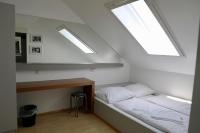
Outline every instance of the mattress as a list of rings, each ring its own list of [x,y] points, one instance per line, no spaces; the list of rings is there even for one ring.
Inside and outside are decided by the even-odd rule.
[[[165,132],[174,133],[187,133],[188,129],[189,121],[189,116],[183,114],[173,110],[163,107],[148,101],[144,99],[138,98],[131,98],[133,99],[129,99],[112,104],[116,107],[121,110],[122,110],[128,114],[129,114],[137,118],[154,127]]]
[[[166,108],[171,109],[178,112],[188,116],[190,115],[191,105],[190,103],[184,102],[179,101],[172,99],[166,95],[160,94],[162,95],[155,95],[157,96],[152,95],[150,96],[142,97],[142,99],[144,99],[152,103],[162,106]]]

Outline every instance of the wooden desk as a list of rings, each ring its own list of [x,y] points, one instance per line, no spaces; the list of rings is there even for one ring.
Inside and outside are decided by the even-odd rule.
[[[73,78],[75,79],[70,79],[54,80],[42,81],[24,82],[18,82],[16,85],[17,93],[29,92],[36,91],[48,90],[53,89],[70,88],[74,88],[83,87],[83,91],[87,93],[87,97],[88,107],[89,112],[94,112],[94,92],[95,82],[91,80],[84,78]]]

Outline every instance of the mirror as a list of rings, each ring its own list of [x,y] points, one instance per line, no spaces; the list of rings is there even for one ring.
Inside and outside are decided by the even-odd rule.
[[[62,64],[83,64],[106,63],[119,63],[120,59],[119,55],[107,44],[105,40],[104,40],[88,26],[84,24],[69,22],[58,20],[44,18],[38,17],[19,14],[16,14],[16,33],[26,33],[26,41],[27,63]],[[90,48],[96,53],[86,54],[66,38],[58,32],[58,27],[64,26],[83,42]],[[19,55],[20,50],[18,50]],[[20,44],[18,47],[20,48]]]

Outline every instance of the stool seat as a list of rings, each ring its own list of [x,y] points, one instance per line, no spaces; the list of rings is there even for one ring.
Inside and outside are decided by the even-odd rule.
[[[80,104],[81,100],[83,100],[86,112],[87,110],[87,94],[85,92],[77,91],[79,92],[75,92],[71,93],[70,98],[70,108],[72,109],[73,108],[72,105],[72,99],[74,99],[74,103],[75,107],[74,106],[75,110],[75,116],[78,117],[78,112],[80,107],[79,102]]]
[[[75,92],[70,95],[74,97],[76,96],[77,97],[82,97],[86,96],[86,93],[82,92]]]

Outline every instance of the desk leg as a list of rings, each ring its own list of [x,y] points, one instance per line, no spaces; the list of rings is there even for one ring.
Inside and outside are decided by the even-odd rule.
[[[93,113],[94,111],[94,84],[86,86],[85,87],[84,85],[83,90],[87,95],[87,104],[88,102],[87,106],[89,106],[87,108],[89,113]]]

